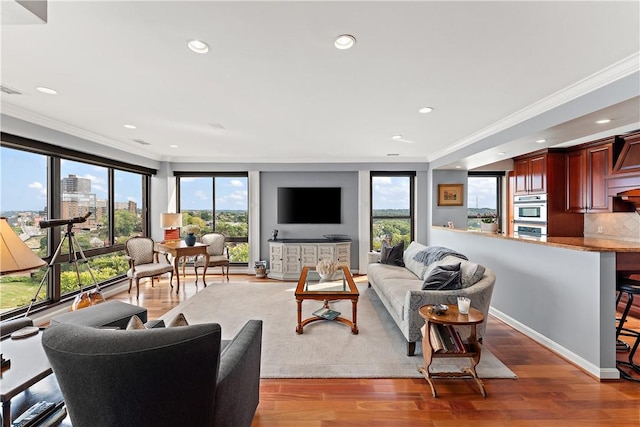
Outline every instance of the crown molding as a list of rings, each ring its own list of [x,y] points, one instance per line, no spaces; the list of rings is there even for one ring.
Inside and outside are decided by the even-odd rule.
[[[428,157],[429,163],[439,158],[480,141],[494,134],[498,133],[542,114],[596,90],[604,87],[636,72],[640,71],[640,51],[629,56],[561,90],[538,101],[492,124],[440,151]]]
[[[150,159],[151,160],[160,161],[161,159],[158,155],[133,145],[136,143],[126,144],[121,141],[98,134],[34,112],[4,101],[2,103],[2,114],[40,126],[47,129],[56,131],[95,143]],[[53,143],[53,141],[45,141]]]

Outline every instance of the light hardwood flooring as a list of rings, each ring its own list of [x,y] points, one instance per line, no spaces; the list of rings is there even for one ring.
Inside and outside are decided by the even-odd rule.
[[[640,384],[624,380],[600,382],[557,355],[494,318],[490,318],[483,344],[516,373],[518,379],[484,379],[488,396],[483,399],[473,381],[456,379],[440,379],[435,383],[440,397],[434,399],[425,380],[417,379],[266,379],[261,381],[260,402],[252,427],[296,427],[449,426],[640,426]],[[135,284],[131,296],[126,291],[110,298],[142,306],[148,309],[149,319],[155,319],[202,289],[202,282],[194,286],[195,276],[188,274],[185,281],[181,280],[180,295],[170,291],[166,276],[152,287],[149,281],[140,285],[140,301],[135,300]],[[266,287],[272,281],[247,275],[231,275],[229,285],[239,281],[263,282]],[[207,283],[228,283],[218,274],[208,276]],[[632,319],[629,326],[640,330],[640,321]],[[628,353],[617,353],[620,359],[628,359]],[[357,276],[357,282],[366,282],[366,276]],[[634,363],[640,363],[639,353]]]

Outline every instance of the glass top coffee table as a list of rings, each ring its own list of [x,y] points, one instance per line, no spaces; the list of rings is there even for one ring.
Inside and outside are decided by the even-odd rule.
[[[348,267],[342,266],[337,269],[335,273],[331,278],[325,279],[321,278],[315,267],[303,267],[303,269],[295,292],[295,296],[297,304],[297,323],[296,332],[302,335],[304,326],[312,322],[323,320],[331,320],[339,322],[351,327],[352,334],[358,334],[357,319],[357,305],[359,293]],[[352,304],[352,320],[337,316],[335,311],[331,310],[329,303],[336,300],[351,300]],[[323,308],[314,312],[314,316],[303,320],[302,317],[302,302],[305,300],[312,300],[323,301]]]

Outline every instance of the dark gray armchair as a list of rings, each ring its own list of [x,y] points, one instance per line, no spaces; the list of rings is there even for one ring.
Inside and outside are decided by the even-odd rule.
[[[250,320],[231,341],[221,342],[221,330],[219,324],[204,324],[179,327],[129,331],[100,329],[70,324],[54,324],[44,331],[42,343],[60,387],[73,427],[152,426],[182,426],[249,427],[258,404],[259,393],[262,321]]]

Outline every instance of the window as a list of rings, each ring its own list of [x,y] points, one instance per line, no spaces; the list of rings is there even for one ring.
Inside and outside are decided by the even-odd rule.
[[[150,177],[154,170],[99,157],[3,133],[0,155],[1,175],[0,214],[7,217],[8,221],[29,246],[49,264],[57,253],[52,268],[23,274],[0,277],[0,311],[3,319],[25,310],[42,282],[34,309],[72,297],[80,290],[94,286],[94,280],[103,287],[121,280],[128,268],[124,255],[123,244],[129,237],[145,233],[149,222],[146,213]],[[81,248],[91,270],[82,262],[78,262],[79,280],[74,263],[69,263],[71,234],[67,234],[68,224],[72,225],[74,249]],[[90,214],[87,220],[40,228],[40,220],[68,220]],[[77,257],[80,261],[83,254],[77,253]]]
[[[178,183],[179,204],[178,211],[182,213],[183,219],[183,225],[196,224],[201,228],[201,235],[210,232],[225,234],[231,263],[240,264],[248,264],[249,257],[248,236],[248,173],[222,173],[218,174],[182,173],[176,172]]]
[[[470,230],[480,230],[480,225],[484,219],[486,222],[494,220],[500,225],[502,216],[501,209],[501,185],[503,173],[498,172],[496,173],[476,173],[470,172],[467,180],[468,222],[467,228]]]
[[[370,246],[372,250],[380,250],[384,239],[390,240],[394,245],[404,240],[406,248],[414,238],[414,180],[415,174],[410,172],[392,173],[375,172],[371,174],[371,239]]]

